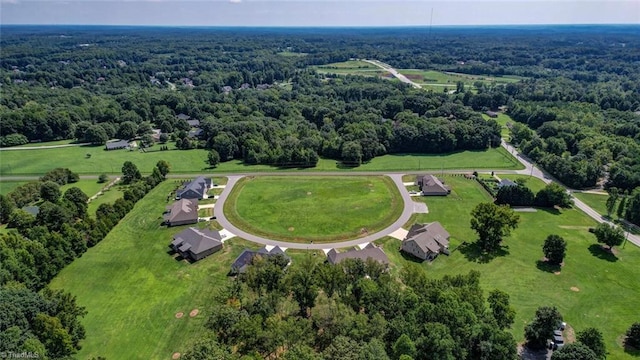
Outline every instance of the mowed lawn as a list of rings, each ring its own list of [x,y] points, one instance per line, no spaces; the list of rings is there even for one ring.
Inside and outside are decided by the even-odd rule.
[[[191,340],[198,337],[209,314],[212,300],[218,288],[226,284],[226,276],[232,262],[247,243],[233,239],[226,242],[222,251],[194,264],[174,260],[167,252],[172,235],[187,227],[167,228],[160,226],[166,201],[166,194],[174,188],[175,183],[168,181],[160,185],[137,203],[135,207],[109,234],[104,240],[64,269],[51,283],[52,288],[66,290],[77,296],[79,304],[86,307],[88,314],[82,321],[86,329],[87,337],[77,358],[84,359],[101,356],[111,359],[169,359],[174,352],[184,352]],[[197,308],[200,313],[192,319],[188,313]],[[179,319],[174,315],[181,311],[185,315]]]
[[[501,127],[501,137],[507,141],[511,140],[510,139],[510,131],[508,127],[507,126],[508,123],[512,123],[514,122],[510,117],[509,115],[502,113],[498,113],[498,114],[497,118],[493,118]],[[482,115],[485,120],[493,119],[487,115],[483,113]]]
[[[601,195],[599,194],[587,193],[577,192],[573,192],[572,196],[574,196],[602,215],[607,215],[606,202],[609,196],[606,193]],[[614,210],[613,217],[617,217]]]
[[[224,207],[225,214],[234,225],[256,235],[262,235],[270,238],[306,242],[310,241],[322,242],[352,239],[376,232],[392,224],[400,215],[403,209],[403,202],[397,189],[390,178],[382,176],[326,177],[265,177],[243,178],[234,188]]]
[[[544,305],[557,306],[570,326],[579,331],[589,327],[595,327],[603,331],[610,359],[634,359],[621,348],[621,337],[629,326],[638,319],[637,301],[640,297],[640,249],[630,244],[617,249],[617,256],[613,257],[599,250],[594,237],[587,229],[596,223],[577,209],[557,211],[539,210],[535,213],[519,212],[521,220],[518,228],[505,241],[506,253],[487,262],[478,259],[471,248],[454,250],[450,256],[439,256],[434,262],[420,264],[431,277],[438,278],[447,274],[462,274],[474,269],[481,272],[481,283],[486,293],[495,288],[508,292],[517,312],[513,332],[518,342],[524,341],[523,329],[526,323],[532,319],[536,308]],[[420,222],[440,221],[452,236],[451,249],[457,248],[463,241],[474,242],[477,236],[470,228],[470,212],[477,203],[491,200],[475,181],[453,176],[444,176],[444,181],[453,188],[452,195],[446,198],[434,197],[419,198],[428,204],[430,213],[415,216],[415,221]],[[542,245],[549,234],[561,235],[569,243],[564,267],[558,275],[537,262],[542,259]],[[400,241],[388,238],[383,241],[385,250],[394,264],[394,272],[413,261],[402,256],[398,251]],[[533,188],[539,186],[532,183],[538,179],[532,179],[528,185]]]
[[[0,181],[0,193],[1,195],[5,195],[7,194],[17,187],[26,183],[28,183],[24,181]]]
[[[60,187],[61,192],[64,194],[65,191],[72,187],[76,187],[83,191],[89,198],[94,195],[98,192],[110,182],[101,183],[97,183],[97,179],[82,179],[77,182],[73,183],[69,183]]]
[[[316,167],[309,169],[283,169],[267,165],[246,165],[237,159],[222,163],[213,170],[205,162],[208,151],[200,149],[188,150],[152,151],[145,153],[137,151],[118,150],[106,151],[101,147],[70,147],[53,149],[8,151],[1,154],[0,175],[41,175],[56,167],[68,168],[80,174],[120,174],[124,161],[132,161],[142,173],[150,173],[159,160],[167,160],[171,166],[171,172],[175,174],[198,173],[230,173],[284,170],[289,171],[388,171],[451,169],[518,169],[523,167],[507,151],[501,148],[489,149],[485,151],[464,151],[447,154],[395,154],[380,156],[356,168],[342,166],[339,161],[328,159],[320,159]],[[49,159],[56,159],[55,164]]]

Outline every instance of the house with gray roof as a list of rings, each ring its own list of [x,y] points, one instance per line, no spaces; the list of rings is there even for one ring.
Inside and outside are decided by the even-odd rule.
[[[163,215],[165,222],[168,226],[175,226],[189,224],[193,224],[198,222],[198,205],[197,200],[189,199],[181,199],[166,207],[167,211]]]
[[[445,196],[450,194],[451,189],[447,186],[439,179],[433,175],[418,175],[416,179],[416,184],[420,189],[423,195],[428,196]]]
[[[105,150],[112,150],[121,149],[129,147],[129,142],[126,140],[116,140],[118,141],[113,141],[105,143]]]
[[[201,229],[191,227],[175,235],[169,246],[173,251],[180,254],[183,258],[192,260],[193,261],[198,261],[222,249],[222,244],[221,237],[218,231],[213,230]]]
[[[194,128],[189,131],[187,135],[188,137],[193,139],[197,139],[201,138],[204,134],[204,130],[199,128]]]
[[[190,119],[191,118],[190,116],[183,113],[181,113],[176,116],[179,120],[185,120],[185,121]]]
[[[192,127],[196,127],[196,128],[200,126],[200,121],[197,119],[190,119],[186,122]]]
[[[411,227],[401,246],[402,251],[422,260],[433,260],[439,253],[449,254],[449,241],[450,235],[442,226],[439,222],[434,222],[425,224],[416,224]]]
[[[264,257],[283,256],[288,262],[290,264],[291,259],[287,256],[281,248],[277,246],[269,250],[265,247],[258,250],[254,250],[246,249],[235,259],[231,266],[230,274],[234,275],[239,274],[245,273],[250,265],[252,265],[255,257],[259,256]]]
[[[498,117],[498,113],[491,111],[486,111],[485,114],[491,118],[496,118]]]
[[[184,184],[182,188],[177,190],[176,199],[196,199],[201,200],[207,198],[207,192],[212,188],[213,184],[211,178],[207,178],[200,176],[193,180]]]
[[[497,186],[500,188],[507,186],[516,186],[519,185],[515,182],[509,179],[501,179]]]
[[[376,246],[372,244],[368,244],[364,249],[352,249],[345,252],[338,252],[334,249],[331,249],[327,254],[327,261],[331,264],[335,265],[340,263],[346,259],[361,259],[364,263],[367,259],[371,259],[383,265],[388,266],[390,262],[387,256],[381,248]]]

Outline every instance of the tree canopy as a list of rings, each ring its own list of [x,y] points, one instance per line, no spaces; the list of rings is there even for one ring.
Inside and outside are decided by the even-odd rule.
[[[480,203],[472,210],[471,227],[477,233],[479,237],[477,242],[479,246],[483,251],[490,252],[497,250],[501,245],[503,238],[510,235],[511,230],[516,229],[519,221],[519,215],[513,212],[508,206],[502,205],[498,205],[491,203]]]

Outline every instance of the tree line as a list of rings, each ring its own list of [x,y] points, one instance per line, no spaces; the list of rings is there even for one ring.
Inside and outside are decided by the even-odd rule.
[[[76,304],[75,297],[62,291],[50,291],[46,285],[66,266],[104,238],[109,232],[133,207],[135,203],[164,179],[170,169],[166,161],[160,161],[149,176],[143,178],[133,163],[127,162],[123,165],[123,182],[128,185],[122,198],[117,199],[113,204],[101,204],[96,211],[95,219],[87,211],[88,196],[75,186],[61,194],[59,187],[61,183],[77,181],[77,175],[67,169],[54,169],[42,177],[39,183],[30,183],[25,187],[31,190],[40,189],[37,194],[25,195],[26,190],[20,187],[7,195],[0,195],[1,223],[7,223],[10,231],[0,235],[0,324],[0,352],[34,352],[47,359],[65,359],[76,353],[85,334],[79,318],[86,314],[84,308]],[[39,212],[35,216],[16,206],[25,204],[28,199],[30,204],[37,200]]]

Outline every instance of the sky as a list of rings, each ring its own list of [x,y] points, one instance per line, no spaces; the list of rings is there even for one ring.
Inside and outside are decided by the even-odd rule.
[[[413,26],[559,24],[640,24],[640,0],[492,0],[415,0],[411,1],[401,0],[234,0],[9,0],[0,0],[0,24],[142,25],[165,26]]]

